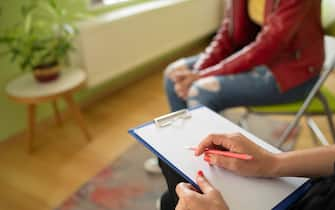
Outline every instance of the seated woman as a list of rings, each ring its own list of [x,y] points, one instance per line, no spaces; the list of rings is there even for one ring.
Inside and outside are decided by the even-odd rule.
[[[168,66],[165,72],[165,87],[171,111],[175,111],[190,106],[202,104],[216,111],[221,111],[229,107],[263,105],[287,103],[305,98],[316,82],[323,64],[324,56],[323,34],[320,17],[320,0],[291,0],[287,1],[271,0],[226,0],[226,9],[222,25],[211,43],[201,55],[179,60]],[[150,170],[150,164],[145,168]]]
[[[335,152],[335,145],[299,151],[295,151],[276,154],[269,153],[240,134],[228,134],[226,135],[210,135],[199,144],[198,149],[195,154],[198,156],[204,153],[206,148],[210,148],[214,146],[221,146],[233,152],[242,153],[247,153],[253,156],[253,160],[248,161],[216,155],[205,155],[204,160],[213,165],[226,169],[243,176],[266,177],[294,176],[301,177],[313,177],[328,176],[334,174]],[[225,202],[221,194],[210,184],[201,171],[199,171],[196,181],[204,194],[197,192],[190,184],[184,183],[177,184],[176,190],[179,200],[175,210],[228,210],[229,206]],[[323,209],[327,210],[334,209],[335,203],[335,174],[333,176],[323,181],[315,182],[305,197],[292,205],[290,209],[294,210],[313,209]],[[167,209],[167,200],[162,200],[162,209]]]
[[[225,16],[222,25],[214,39],[206,50],[199,56],[179,60],[168,67],[165,73],[165,87],[172,112],[173,111],[199,104],[203,104],[216,111],[220,111],[229,107],[277,104],[290,102],[303,99],[315,83],[323,65],[324,57],[323,31],[321,26],[320,1],[316,0],[305,1],[301,0],[284,1],[272,0],[228,0],[226,4]]]

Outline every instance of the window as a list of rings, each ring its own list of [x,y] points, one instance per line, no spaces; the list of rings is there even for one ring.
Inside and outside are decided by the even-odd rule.
[[[121,3],[128,2],[132,0],[91,0],[92,7],[93,6],[107,5],[111,5]]]

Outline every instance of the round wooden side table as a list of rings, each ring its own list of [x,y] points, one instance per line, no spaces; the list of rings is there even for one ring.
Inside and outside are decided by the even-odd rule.
[[[57,106],[57,100],[63,98],[67,104],[73,117],[84,134],[87,140],[91,139],[88,129],[80,111],[79,107],[75,102],[72,94],[84,86],[86,82],[86,76],[85,72],[79,69],[74,69],[63,71],[58,79],[50,82],[44,83],[37,82],[31,73],[27,73],[9,82],[6,87],[6,92],[9,97],[10,98],[17,102],[22,103],[27,105],[28,143],[28,152],[32,152],[33,148],[33,142],[35,131],[34,133],[36,114],[36,105],[43,102],[52,102],[55,117],[57,124],[61,125],[61,118],[59,110]]]

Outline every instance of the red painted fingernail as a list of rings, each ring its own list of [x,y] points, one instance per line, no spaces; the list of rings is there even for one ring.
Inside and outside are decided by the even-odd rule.
[[[197,172],[198,176],[204,177],[204,174],[202,170],[200,170]]]
[[[206,162],[210,162],[210,158],[208,157],[204,157],[204,159]]]

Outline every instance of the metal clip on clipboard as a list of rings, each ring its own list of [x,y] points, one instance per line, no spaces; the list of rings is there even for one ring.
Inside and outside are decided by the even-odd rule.
[[[154,119],[154,122],[157,127],[163,127],[167,126],[171,124],[175,121],[181,119],[183,119],[182,120],[191,118],[191,114],[187,109],[184,109],[171,113],[162,116]]]

